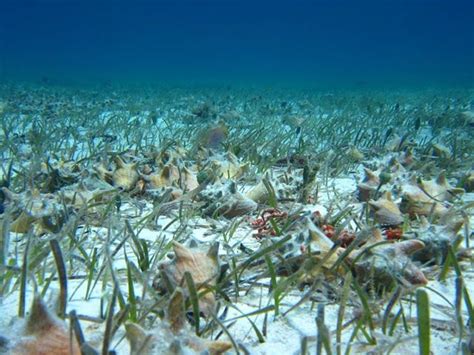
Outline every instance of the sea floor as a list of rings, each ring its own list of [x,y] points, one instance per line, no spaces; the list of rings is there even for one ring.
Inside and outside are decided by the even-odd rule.
[[[302,354],[323,353],[419,354],[429,348],[433,354],[467,354],[474,351],[474,274],[472,250],[474,219],[474,90],[311,91],[307,90],[207,88],[142,88],[102,87],[83,89],[14,84],[0,86],[0,158],[2,162],[0,205],[0,353],[27,353],[30,345],[52,354],[50,335],[57,353],[69,353],[71,341],[88,354],[101,352],[165,354],[182,353]],[[42,298],[50,309],[39,317],[34,299]]]

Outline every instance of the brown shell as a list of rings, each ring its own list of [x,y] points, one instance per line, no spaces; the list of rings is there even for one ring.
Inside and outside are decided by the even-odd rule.
[[[397,205],[392,201],[391,194],[388,192],[376,201],[372,200],[368,202],[370,206],[373,210],[375,219],[378,223],[382,225],[386,225],[395,226],[403,223],[404,219],[402,214]]]
[[[364,168],[365,176],[362,182],[358,184],[358,190],[357,197],[359,201],[364,202],[368,201],[372,198],[374,193],[377,189],[380,183],[379,177],[372,171],[370,169]]]
[[[126,323],[126,335],[131,347],[131,355],[166,354],[186,353],[190,351],[198,353],[208,353],[214,355],[222,354],[231,348],[232,344],[226,341],[214,341],[201,338],[196,336],[190,329],[186,321],[185,308],[185,295],[183,289],[178,286],[170,297],[163,321],[158,323],[158,329],[148,333],[137,324],[131,323]]]
[[[402,213],[406,213],[412,218],[419,216],[430,216],[432,213],[435,217],[439,217],[443,215],[448,212],[448,208],[442,203],[437,200],[433,199],[426,194],[421,188],[413,184],[408,184],[403,187],[402,200],[400,205],[400,209]]]
[[[184,273],[189,272],[192,277],[197,289],[203,289],[207,286],[214,286],[220,269],[217,254],[219,245],[217,243],[211,247],[207,253],[192,250],[173,240],[173,249],[176,257],[171,261],[160,264],[160,270],[164,278],[171,288],[170,292],[184,284]],[[206,315],[214,311],[215,305],[215,296],[210,292],[203,295],[200,299],[200,311]]]
[[[251,199],[245,197],[238,193],[228,195],[228,199],[212,213],[227,218],[232,218],[244,215],[253,211],[257,209],[258,204]]]
[[[127,164],[117,155],[114,160],[118,168],[113,172],[112,179],[113,185],[125,191],[129,191],[135,188],[139,178],[139,175],[136,169],[136,164]]]
[[[429,282],[423,273],[411,260],[409,256],[425,247],[424,243],[418,240],[407,240],[390,244],[383,244],[367,249],[372,244],[367,244],[364,248],[352,253],[350,259],[355,260],[353,266],[359,280],[364,283],[373,284],[378,289],[389,288],[399,281],[413,287],[426,285]]]
[[[40,297],[36,296],[33,301],[30,313],[24,332],[17,341],[12,341],[13,345],[11,350],[11,354],[18,355],[29,355],[33,354],[44,355],[58,355],[81,354],[80,347],[73,333],[72,336],[72,344],[70,333],[62,321],[50,312]]]
[[[50,194],[42,194],[37,190],[30,191],[20,194],[15,194],[6,188],[2,188],[2,191],[7,199],[20,213],[12,222],[10,226],[11,231],[17,233],[27,233],[33,226],[37,235],[47,231],[57,231],[61,226],[63,222],[60,212],[61,208],[54,195]]]
[[[456,196],[465,192],[463,188],[456,188],[450,185],[447,180],[445,171],[442,171],[437,178],[427,181],[421,181],[419,184],[420,188],[431,198],[442,202],[447,201],[452,201]]]

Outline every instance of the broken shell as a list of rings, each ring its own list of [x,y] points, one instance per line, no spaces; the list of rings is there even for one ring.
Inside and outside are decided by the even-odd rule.
[[[136,169],[136,164],[126,164],[119,156],[115,156],[114,160],[118,168],[113,172],[112,179],[113,185],[125,191],[129,191],[133,189],[138,181],[139,175]]]
[[[165,286],[169,292],[173,292],[177,287],[183,285],[184,281],[184,275],[186,272],[190,273],[198,290],[202,290],[215,285],[220,269],[218,257],[218,250],[219,244],[217,243],[210,247],[207,253],[192,250],[173,240],[173,249],[176,257],[171,261],[160,264],[160,273],[164,280]],[[200,298],[199,303],[201,311],[205,316],[215,311],[215,297],[210,291]],[[188,295],[186,290],[186,297]]]
[[[383,225],[394,226],[402,224],[404,220],[403,216],[398,207],[392,200],[390,192],[386,192],[377,201],[371,200],[368,202],[370,207],[373,209],[374,213],[375,219],[379,224]]]
[[[70,334],[63,322],[49,311],[39,295],[36,295],[33,301],[32,307],[23,332],[20,336],[18,340],[10,340],[11,346],[10,353],[14,355],[46,354],[67,355],[72,353],[77,354],[81,353],[79,345],[75,337],[70,338]]]

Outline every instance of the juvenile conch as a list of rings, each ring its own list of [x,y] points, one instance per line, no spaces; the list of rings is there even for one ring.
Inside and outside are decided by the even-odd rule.
[[[139,175],[137,171],[135,163],[131,164],[125,163],[118,155],[114,159],[117,168],[112,175],[112,179],[113,185],[125,191],[129,191],[135,188],[139,178]]]
[[[370,170],[371,169],[364,168],[365,176],[361,183],[358,184],[357,189],[358,190],[357,195],[358,201],[365,202],[371,199],[376,191],[380,184],[380,180],[376,173]]]
[[[175,255],[174,259],[168,262],[164,262],[160,264],[160,274],[164,282],[164,285],[170,293],[180,286],[185,287],[185,297],[189,296],[185,282],[185,272],[191,275],[198,292],[211,288],[216,285],[216,281],[220,271],[218,253],[219,243],[214,244],[206,253],[198,250],[192,250],[173,240],[173,248]],[[206,316],[214,312],[216,301],[213,293],[210,291],[200,297],[199,302],[200,312]]]
[[[81,354],[81,350],[74,334],[70,338],[70,333],[65,324],[51,312],[49,311],[39,295],[35,295],[28,319],[21,334],[12,334],[12,338],[6,338],[6,343],[7,353],[13,355],[49,354],[58,355]]]
[[[191,330],[186,320],[185,307],[185,297],[183,289],[179,287],[174,291],[169,300],[166,310],[164,319],[158,322],[156,328],[148,332],[137,324],[133,323],[125,323],[126,336],[130,343],[130,355],[145,355],[160,354],[164,355],[187,354],[204,354],[217,355],[222,354],[231,348],[232,344],[226,341],[216,341],[204,339],[197,336]]]
[[[390,192],[385,192],[377,201],[371,200],[368,202],[370,206],[374,213],[374,217],[377,223],[381,225],[392,226],[396,226],[402,224],[404,220],[401,212],[396,204],[392,201],[392,197]]]

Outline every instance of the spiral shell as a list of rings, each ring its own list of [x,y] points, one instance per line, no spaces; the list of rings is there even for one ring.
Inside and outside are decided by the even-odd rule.
[[[206,252],[192,250],[179,243],[174,241],[173,248],[176,257],[171,261],[160,264],[160,272],[165,281],[165,286],[172,289],[167,290],[171,292],[177,287],[183,284],[184,280],[184,273],[189,272],[192,277],[197,289],[204,289],[209,286],[214,286],[220,269],[218,258],[218,251],[219,243],[215,244]],[[200,310],[203,314],[207,315],[213,311],[215,307],[215,298],[213,294],[209,292],[200,298],[199,302],[200,306]]]
[[[396,204],[392,200],[391,194],[387,191],[383,196],[376,201],[371,199],[368,203],[374,212],[375,219],[379,224],[384,225],[394,226],[402,224],[404,220],[401,212]]]
[[[118,168],[113,172],[112,179],[113,185],[125,191],[129,191],[136,187],[139,177],[139,175],[136,169],[136,164],[127,164],[117,155],[114,160]]]
[[[70,333],[62,321],[50,312],[42,300],[39,296],[35,296],[25,328],[18,340],[11,340],[10,354],[15,355],[29,355],[33,354],[44,355],[49,354],[58,355],[81,354],[80,347],[74,335],[70,336]]]

